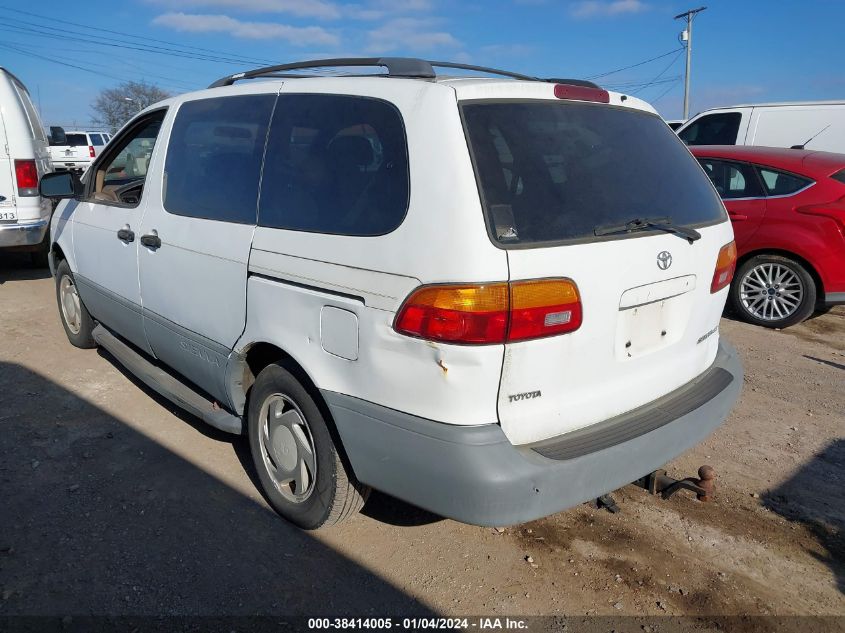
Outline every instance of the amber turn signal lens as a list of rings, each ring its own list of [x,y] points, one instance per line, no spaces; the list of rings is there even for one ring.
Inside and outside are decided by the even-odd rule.
[[[734,241],[731,241],[720,249],[717,259],[715,270],[711,284],[711,293],[714,293],[730,285],[735,271],[737,258],[737,249]]]

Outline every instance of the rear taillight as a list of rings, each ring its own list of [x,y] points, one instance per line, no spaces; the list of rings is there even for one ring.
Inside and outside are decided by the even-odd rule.
[[[15,160],[14,162],[16,179],[19,196],[34,196],[38,195],[38,176],[36,164],[34,160]]]
[[[610,103],[609,93],[605,90],[584,86],[580,86],[568,84],[556,84],[554,88],[554,93],[555,97],[562,99],[586,101],[590,101],[602,103]]]
[[[508,341],[517,341],[538,338],[571,332],[579,328],[582,321],[582,309],[578,289],[574,282],[564,279],[547,279],[541,280],[515,282],[511,284],[510,324],[508,334]]]
[[[564,279],[546,279],[508,283],[457,285],[448,284],[424,286],[414,291],[403,304],[395,320],[394,329],[399,333],[423,339],[464,344],[493,344],[526,340],[566,333],[576,330],[582,322],[582,309],[577,287],[572,281]]]
[[[508,285],[503,283],[484,285],[441,285],[421,287],[411,294],[401,308],[394,325],[397,332],[425,339],[466,343],[485,343],[502,342],[506,335],[508,319]]]
[[[845,232],[845,197],[827,204],[805,206],[796,208],[797,212],[808,215],[812,215],[824,217],[832,219],[838,223],[841,231]]]
[[[95,151],[93,146],[89,146],[89,157],[94,158],[95,156]]]
[[[716,265],[711,285],[711,293],[714,293],[730,285],[735,271],[737,258],[737,252],[735,242],[731,241],[720,249],[717,259]]]

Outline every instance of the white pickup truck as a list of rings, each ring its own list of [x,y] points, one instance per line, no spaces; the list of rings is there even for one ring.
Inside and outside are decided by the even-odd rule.
[[[71,171],[84,172],[90,164],[102,150],[107,141],[102,133],[98,132],[76,131],[69,131],[64,133],[64,138],[55,133],[56,128],[51,128],[52,131],[49,150],[54,169],[58,171],[67,170]]]

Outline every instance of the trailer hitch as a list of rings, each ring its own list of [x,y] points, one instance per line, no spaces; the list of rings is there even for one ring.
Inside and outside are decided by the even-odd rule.
[[[663,499],[668,499],[677,492],[682,489],[694,492],[699,501],[708,502],[713,500],[715,492],[715,471],[711,466],[705,465],[698,468],[698,478],[689,477],[677,480],[667,475],[665,470],[657,470],[632,483],[645,489],[650,493],[661,495]]]

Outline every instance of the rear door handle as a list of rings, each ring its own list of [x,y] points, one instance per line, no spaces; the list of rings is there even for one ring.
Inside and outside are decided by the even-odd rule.
[[[140,239],[141,244],[149,248],[154,249],[158,249],[162,243],[155,229],[149,234],[143,235]]]
[[[743,214],[728,212],[729,218],[732,220],[739,221],[748,220],[748,216]]]
[[[126,243],[134,242],[135,235],[128,224],[121,229],[117,231],[117,235],[118,239]]]

